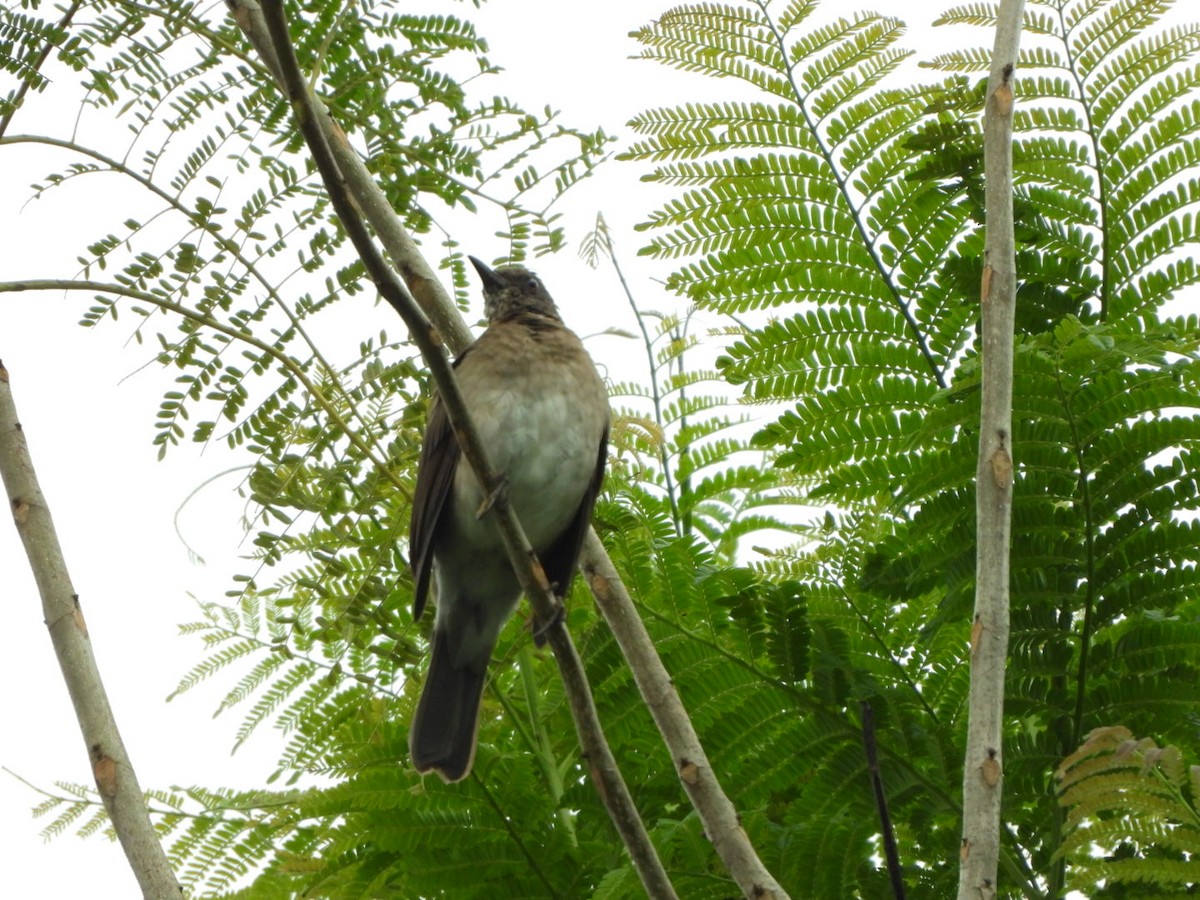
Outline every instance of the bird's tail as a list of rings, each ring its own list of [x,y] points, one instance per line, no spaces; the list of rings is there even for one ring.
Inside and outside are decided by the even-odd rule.
[[[417,772],[437,771],[446,782],[454,782],[464,779],[471,769],[476,747],[476,737],[481,697],[486,675],[486,666],[477,672],[471,667],[456,668],[444,632],[434,629],[430,665],[421,697],[411,724],[409,737],[410,757]]]

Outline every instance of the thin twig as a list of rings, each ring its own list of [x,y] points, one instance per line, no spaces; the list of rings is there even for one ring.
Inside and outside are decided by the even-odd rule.
[[[257,337],[247,329],[231,326],[207,313],[188,307],[157,294],[132,288],[116,283],[74,279],[25,279],[12,282],[0,282],[0,293],[31,291],[71,291],[82,290],[127,297],[147,303],[209,328],[230,338],[244,342],[279,363],[306,391],[362,455],[381,471],[389,476],[399,490],[406,490],[400,479],[392,475],[384,460],[341,415],[335,405],[292,357]]]
[[[642,335],[648,366],[655,423],[659,431],[658,439],[659,461],[662,468],[667,495],[672,515],[672,520],[677,536],[684,533],[683,524],[668,450],[665,420],[663,412],[663,390],[659,382],[658,367],[654,350],[654,343],[645,324],[645,317],[638,305],[618,261],[613,243],[604,221],[601,217],[597,227],[602,246],[617,276]]]
[[[879,761],[873,708],[868,701],[860,701],[861,721],[865,754],[880,824],[888,872],[894,900],[905,900],[905,890],[895,833],[887,804]]]

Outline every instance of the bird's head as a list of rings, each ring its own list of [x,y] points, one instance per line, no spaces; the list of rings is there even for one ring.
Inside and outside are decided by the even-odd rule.
[[[473,256],[468,258],[477,271],[482,281],[485,304],[485,314],[488,322],[496,322],[527,312],[559,318],[557,307],[539,278],[533,273],[521,266],[505,266],[494,270]]]

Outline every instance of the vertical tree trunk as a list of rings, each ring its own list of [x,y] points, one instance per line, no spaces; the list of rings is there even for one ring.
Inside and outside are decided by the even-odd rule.
[[[1000,848],[1000,818],[1003,767],[1002,738],[1005,666],[1009,635],[1009,558],[1013,469],[1013,453],[1011,432],[1015,295],[1016,283],[1012,204],[1012,139],[1013,79],[1022,21],[1023,0],[1004,0],[1000,4],[985,113],[986,245],[981,291],[982,349],[982,394],[979,460],[977,474],[977,581],[975,615],[971,631],[969,724],[963,780],[963,823],[958,900],[986,900],[995,896]]]

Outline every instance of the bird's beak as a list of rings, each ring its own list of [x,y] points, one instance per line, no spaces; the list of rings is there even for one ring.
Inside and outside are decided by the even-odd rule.
[[[497,292],[503,287],[503,283],[493,270],[476,257],[472,256],[467,257],[478,273],[481,279],[485,293],[492,293]]]

